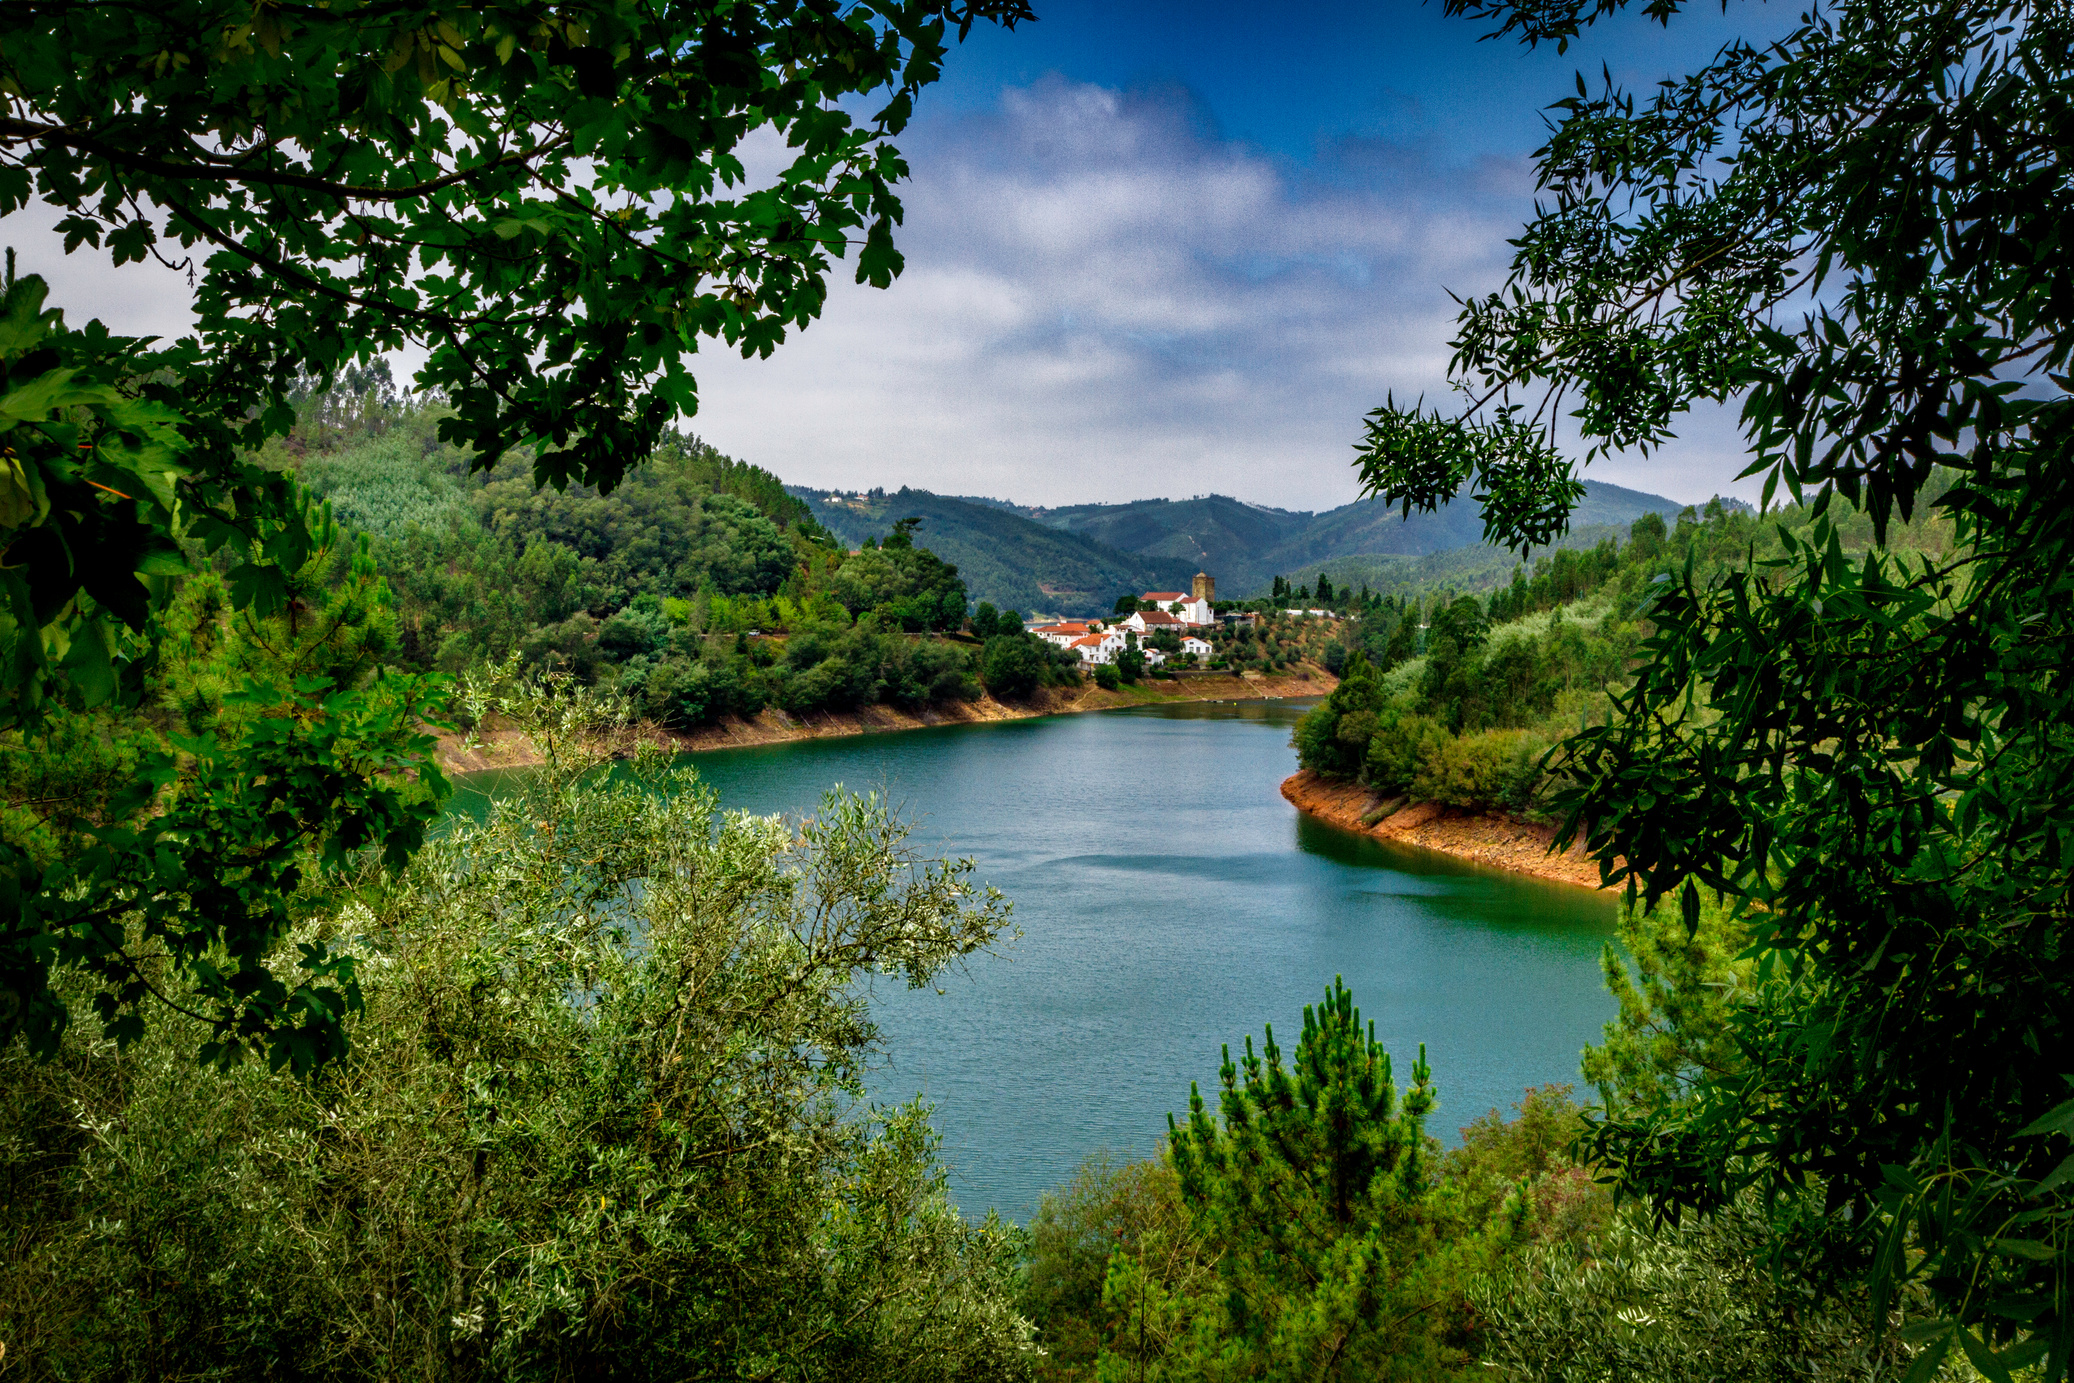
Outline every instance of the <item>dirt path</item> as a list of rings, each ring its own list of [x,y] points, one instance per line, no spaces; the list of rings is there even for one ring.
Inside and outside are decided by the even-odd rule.
[[[848,711],[818,711],[795,717],[773,706],[752,718],[726,717],[714,724],[683,732],[642,725],[642,737],[668,741],[688,752],[1016,719],[1134,706],[1184,702],[1317,697],[1329,693],[1337,683],[1325,670],[1313,668],[1285,677],[1204,676],[1145,682],[1108,693],[1089,683],[1080,688],[1045,688],[1026,701],[1005,703],[988,696],[974,702],[946,701],[910,712],[879,704]],[[483,732],[471,748],[457,734],[440,737],[441,760],[448,772],[457,774],[538,764],[538,758],[522,734],[507,729]]]
[[[1469,813],[1431,803],[1409,803],[1402,799],[1388,801],[1362,785],[1327,781],[1308,769],[1283,780],[1281,794],[1299,809],[1342,829],[1422,847],[1511,871],[1595,889],[1600,886],[1599,866],[1576,847],[1559,855],[1549,854],[1554,828],[1520,821],[1500,814]]]

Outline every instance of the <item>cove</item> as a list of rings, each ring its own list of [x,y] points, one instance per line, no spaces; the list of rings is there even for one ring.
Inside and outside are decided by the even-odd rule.
[[[930,1099],[954,1198],[971,1217],[992,1208],[1020,1221],[1094,1149],[1141,1157],[1156,1150],[1170,1112],[1185,1117],[1191,1079],[1214,1106],[1220,1050],[1272,1025],[1284,1050],[1294,1049],[1303,1010],[1339,973],[1393,1056],[1400,1086],[1425,1041],[1440,1099],[1428,1128],[1451,1144],[1459,1126],[1545,1081],[1575,1081],[1579,1051],[1615,1012],[1597,969],[1616,904],[1583,889],[1500,872],[1337,830],[1299,814],[1277,791],[1296,765],[1288,734],[1307,703],[1256,701],[1171,705],[704,752],[689,757],[728,808],[805,815],[831,784],[884,792],[913,824],[919,851],[974,858],[976,875],[1013,899],[1020,940],[941,978],[941,995],[881,979],[872,992],[888,1053],[872,1084],[877,1100]],[[474,778],[462,790],[495,788]]]

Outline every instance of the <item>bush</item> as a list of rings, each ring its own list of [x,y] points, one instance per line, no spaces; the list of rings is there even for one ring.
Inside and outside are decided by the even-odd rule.
[[[1535,772],[1530,747],[1539,744],[1524,731],[1496,730],[1470,735],[1440,738],[1422,745],[1410,788],[1415,798],[1473,810],[1487,810],[1507,805],[1519,797],[1525,777]]]
[[[1364,770],[1370,784],[1388,796],[1411,792],[1423,760],[1429,753],[1438,755],[1450,738],[1444,726],[1432,717],[1415,714],[1401,714],[1378,729],[1369,742],[1364,761]]]
[[[1778,1245],[1759,1193],[1752,1191],[1715,1216],[1687,1215],[1680,1224],[1651,1224],[1648,1208],[1631,1204],[1591,1244],[1550,1244],[1527,1252],[1513,1269],[1480,1286],[1474,1295],[1483,1320],[1483,1361],[1493,1376],[1528,1383],[1624,1383],[1628,1380],[1805,1380],[1822,1383],[1901,1376],[1911,1352],[1892,1331],[1876,1331],[1877,1318],[1863,1291],[1835,1282],[1822,1266]],[[1924,1376],[1942,1379],[1976,1375],[1941,1369]]]
[[[1029,1261],[1021,1305],[1047,1355],[1038,1374],[1049,1383],[1067,1383],[1091,1377],[1100,1350],[1114,1342],[1119,1316],[1103,1298],[1113,1256],[1150,1253],[1162,1259],[1167,1276],[1196,1277],[1206,1274],[1187,1229],[1176,1174],[1162,1158],[1122,1162],[1105,1151],[1088,1156],[1065,1187],[1044,1194],[1029,1224]]]
[[[1116,668],[1109,664],[1097,664],[1094,669],[1094,680],[1099,688],[1109,691],[1116,691],[1121,686],[1121,677]]]
[[[914,986],[1000,935],[1006,919],[958,865],[914,860],[881,800],[832,793],[805,823],[719,813],[713,793],[652,749],[609,778],[563,755],[590,724],[533,718],[550,763],[478,824],[460,821],[397,876],[336,881],[351,904],[308,897],[308,919],[283,946],[349,937],[365,960],[351,1057],[308,1084],[249,1065],[220,1073],[193,1064],[198,1032],[159,1024],[127,1051],[73,1028],[57,1061],[34,1062],[18,1043],[1,1052],[0,1334],[25,1377],[218,1379],[411,1377],[529,1379],[759,1375],[783,1359],[788,1378],[954,1380],[1027,1377],[1031,1356],[1011,1295],[1012,1243],[998,1225],[967,1226],[947,1200],[928,1125],[917,1106],[861,1117],[848,1103],[877,1038],[857,982],[862,974],[901,974]]]

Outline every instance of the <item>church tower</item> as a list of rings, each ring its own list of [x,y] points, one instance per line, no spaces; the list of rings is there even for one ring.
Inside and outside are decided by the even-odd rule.
[[[1215,583],[1213,578],[1200,571],[1193,577],[1192,591],[1192,601],[1215,602]]]

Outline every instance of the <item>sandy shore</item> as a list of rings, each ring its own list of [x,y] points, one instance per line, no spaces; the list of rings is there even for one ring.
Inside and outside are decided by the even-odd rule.
[[[640,737],[668,741],[688,752],[1016,719],[1135,706],[1183,702],[1318,697],[1329,693],[1337,683],[1324,669],[1307,668],[1304,674],[1278,677],[1214,675],[1147,682],[1109,692],[1089,684],[1079,688],[1045,688],[1026,701],[1000,702],[988,695],[975,702],[950,701],[909,712],[881,704],[848,711],[822,711],[794,717],[772,706],[753,718],[726,717],[714,724],[683,732],[642,725]],[[458,734],[440,737],[441,760],[448,772],[457,774],[538,764],[530,743],[517,731],[492,729],[477,736],[471,747]]]
[[[1283,781],[1281,794],[1299,809],[1343,829],[1425,848],[1503,869],[1594,889],[1600,886],[1599,866],[1577,847],[1561,854],[1549,854],[1554,828],[1495,814],[1470,813],[1429,803],[1390,801],[1358,784],[1331,782],[1306,769]]]

